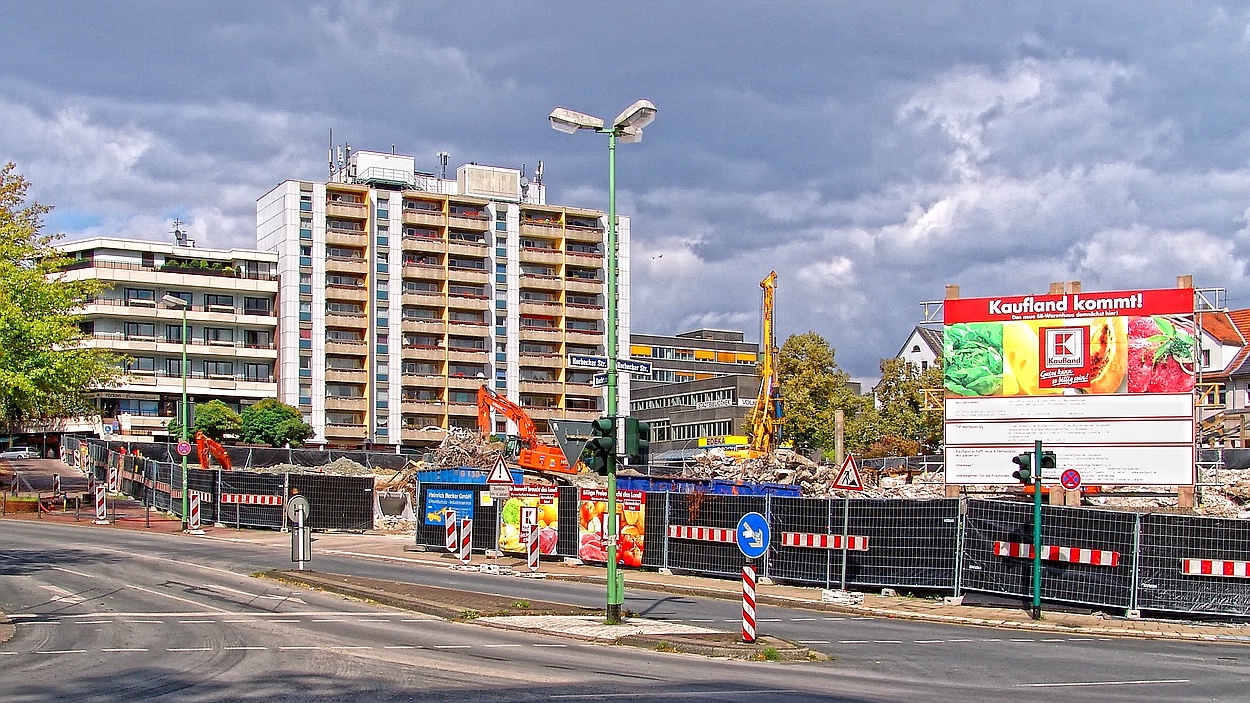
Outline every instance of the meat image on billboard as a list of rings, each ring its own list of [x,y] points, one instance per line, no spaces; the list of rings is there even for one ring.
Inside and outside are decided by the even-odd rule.
[[[1060,467],[1078,469],[1087,485],[1183,485],[1193,483],[1193,390],[1195,385],[1197,344],[1193,319],[1194,294],[1191,288],[1164,289],[945,300],[944,307],[943,367],[944,371],[946,470],[948,484],[1012,484],[1012,457],[1040,441],[1057,454]]]

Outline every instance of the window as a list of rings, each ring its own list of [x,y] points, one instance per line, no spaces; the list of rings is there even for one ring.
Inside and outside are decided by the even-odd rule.
[[[205,342],[212,344],[222,344],[233,343],[234,340],[233,329],[227,328],[216,328],[206,327],[204,334]]]
[[[402,398],[406,401],[427,402],[437,402],[441,400],[441,391],[434,389],[413,389],[409,388],[404,390]]]
[[[486,350],[486,343],[484,339],[451,336],[448,340],[448,345],[450,349],[473,350]]]
[[[457,404],[477,404],[476,392],[468,391],[456,391],[454,390],[450,392],[450,402]]]
[[[333,274],[327,274],[326,279],[327,285],[349,287],[363,287],[364,283],[363,279],[358,277]]]
[[[169,358],[165,360],[165,374],[170,377],[181,377],[182,374],[181,359],[177,358]]]
[[[205,373],[209,376],[232,377],[234,373],[233,366],[233,362],[229,361],[205,361]]]
[[[189,308],[191,307],[193,298],[192,293],[188,292],[177,292],[171,291],[166,295],[182,300]]]
[[[326,393],[327,397],[349,398],[360,398],[364,395],[361,386],[352,384],[326,383]]]
[[[269,381],[271,378],[271,370],[269,364],[253,363],[247,363],[245,366],[245,378],[249,381]]]
[[[472,324],[486,324],[481,313],[477,312],[453,311],[450,312],[450,319],[454,322],[460,322]]]
[[[482,298],[486,297],[486,292],[484,287],[479,286],[449,285],[449,292],[451,295],[460,296]]]
[[[362,417],[359,413],[327,411],[326,416],[326,421],[329,425],[352,426],[358,426],[362,424]]]
[[[911,348],[910,353],[920,353],[921,349],[919,345],[917,344]]]
[[[360,249],[331,246],[326,246],[326,252],[328,257],[346,259],[364,259],[363,253]]]
[[[480,259],[467,259],[455,257],[450,257],[448,263],[449,268],[458,269],[485,270],[485,262]]]
[[[273,302],[268,298],[244,297],[244,309],[247,314],[267,315],[273,311]],[[303,283],[301,276],[301,283]]]
[[[307,356],[301,356],[299,359],[299,368],[302,370],[311,370],[311,357]]]
[[[272,346],[273,342],[272,332],[265,330],[246,330],[244,333],[244,342],[246,347],[253,348],[268,348]]]
[[[135,357],[130,359],[126,369],[132,373],[151,374],[155,373],[155,359],[152,357]]]
[[[437,283],[425,281],[404,281],[403,285],[405,293],[440,293],[441,289]]]
[[[403,318],[411,320],[441,320],[441,311],[436,309],[419,307],[406,306],[402,310]]]
[[[530,369],[522,368],[520,371],[520,379],[524,381],[529,381],[552,382],[557,381],[555,371],[546,369]]]
[[[442,347],[442,337],[429,335],[415,334],[405,334],[403,340],[403,346],[410,348],[421,348],[434,349]]]
[[[78,324],[79,329],[82,334],[86,336],[90,336],[94,335],[94,329],[95,325],[94,321],[83,321]]]
[[[126,339],[141,338],[155,339],[155,325],[150,323],[128,323],[125,324],[125,335]]]
[[[551,355],[556,353],[554,346],[549,344],[543,344],[527,342],[521,342],[520,347],[520,352],[524,354],[538,354]]]
[[[327,328],[325,333],[327,340],[334,341],[346,341],[357,342],[364,341],[363,331],[351,329]]]
[[[404,361],[402,368],[402,373],[409,375],[438,375],[438,367],[435,363]]]
[[[569,330],[592,331],[598,331],[599,325],[598,321],[592,320],[584,320],[573,318],[566,319],[566,326]]]
[[[333,313],[353,315],[358,315],[363,314],[363,304],[357,303],[334,301],[327,301],[326,308],[328,313]]]
[[[166,342],[175,343],[182,343],[182,325],[166,325],[165,340]]]
[[[233,308],[233,295],[209,294],[204,294],[205,306],[210,307],[216,306]]]
[[[137,303],[142,304],[144,303],[155,304],[155,291],[150,289],[137,289],[127,288],[125,291],[125,299],[128,305]]]
[[[472,378],[481,376],[484,377],[485,366],[478,364],[465,364],[453,363],[450,368],[449,375],[455,377],[465,377]]]
[[[325,360],[327,369],[338,370],[363,370],[364,366],[364,362],[360,357],[342,356],[327,356]]]

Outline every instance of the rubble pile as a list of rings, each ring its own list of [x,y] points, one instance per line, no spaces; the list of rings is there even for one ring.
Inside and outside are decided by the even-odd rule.
[[[502,443],[485,441],[477,431],[463,428],[451,428],[444,439],[433,453],[434,463],[430,468],[466,466],[490,469],[502,454],[505,448]]]
[[[944,496],[944,478],[941,472],[918,473],[901,467],[880,472],[862,468],[860,473],[866,489],[860,493],[832,489],[841,467],[830,464],[818,464],[790,450],[778,449],[771,457],[741,458],[718,447],[695,455],[684,473],[687,477],[703,479],[772,483],[797,486],[804,497],[843,497],[853,493],[866,498],[939,498]]]

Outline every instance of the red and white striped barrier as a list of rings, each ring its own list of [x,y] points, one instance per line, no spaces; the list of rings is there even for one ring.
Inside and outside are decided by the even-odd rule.
[[[1119,555],[1117,551],[1041,545],[1041,558],[1044,560],[1113,567],[1119,566]],[[1033,549],[1031,544],[995,541],[994,546],[994,553],[999,557],[1033,558]]]
[[[284,505],[283,496],[277,495],[224,493],[221,496],[221,503],[226,504],[280,506]]]
[[[1182,559],[1182,573],[1186,575],[1195,575],[1229,577],[1236,578],[1250,578],[1250,562],[1244,561],[1195,559]]]
[[[458,547],[459,543],[458,534],[458,524],[455,511],[448,509],[444,513],[445,533],[445,545],[448,552],[454,555],[458,554]]]
[[[192,490],[189,495],[189,508],[188,531],[197,531],[201,529],[201,509],[199,492]]]
[[[834,549],[839,550],[843,548],[843,539],[846,538],[846,548],[850,551],[868,551],[868,537],[855,535],[846,536],[839,534],[781,532],[782,547],[798,547],[822,549]]]
[[[460,531],[459,540],[459,559],[465,565],[469,565],[471,561],[472,529],[472,520],[467,518],[459,520],[459,527]]]
[[[670,525],[668,529],[669,538],[696,540],[723,543],[736,543],[736,530],[732,529]]]
[[[117,465],[109,466],[107,475],[108,489],[112,491],[116,491],[119,490],[119,471]]]
[[[106,488],[103,484],[97,484],[94,489],[94,497],[96,517],[96,524],[107,523]]]
[[[527,564],[531,572],[538,572],[540,561],[539,542],[539,529],[537,525],[531,525],[527,537]]]
[[[754,567],[750,565],[745,565],[742,570],[742,638],[744,643],[750,644],[756,642],[756,573]]]

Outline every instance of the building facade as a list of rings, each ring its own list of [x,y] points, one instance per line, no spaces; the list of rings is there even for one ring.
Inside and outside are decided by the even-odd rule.
[[[277,256],[269,252],[199,248],[180,232],[177,244],[115,238],[94,238],[64,244],[59,248],[74,259],[64,275],[67,280],[95,279],[108,286],[82,308],[80,324],[87,346],[107,349],[125,357],[127,373],[118,387],[92,391],[89,395],[103,423],[115,427],[120,434],[136,438],[163,436],[168,421],[178,416],[182,392],[183,312],[161,300],[168,295],[187,302],[187,393],[192,404],[220,400],[236,410],[276,394],[277,331],[276,298],[278,291]]]
[[[551,419],[591,420],[604,412],[603,390],[592,385],[591,372],[564,368],[567,354],[603,355],[606,350],[606,217],[603,212],[546,204],[542,182],[528,183],[519,170],[468,164],[457,169],[455,181],[415,172],[414,157],[356,150],[327,182],[286,180],[257,201],[257,247],[276,255],[281,282],[278,398],[299,408],[317,433],[313,441],[341,447],[417,446],[442,438],[436,428],[477,426],[477,389],[485,383],[525,409],[542,433]],[[620,335],[629,339],[629,219],[620,217],[618,231]],[[514,424],[496,417],[495,431],[516,432]]]

